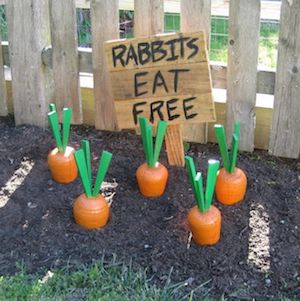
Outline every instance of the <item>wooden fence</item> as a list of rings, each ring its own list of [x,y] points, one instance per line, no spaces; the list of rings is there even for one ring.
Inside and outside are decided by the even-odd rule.
[[[95,125],[96,129],[117,130],[117,125],[107,69],[104,57],[103,41],[119,38],[119,0],[5,0],[9,34],[9,42],[2,42],[0,57],[0,68],[6,65],[6,77],[0,71],[0,115],[5,115],[9,112],[14,112],[16,124],[34,124],[40,126],[47,126],[47,117],[48,102],[55,100],[59,110],[64,106],[72,106],[74,111],[73,124],[85,123]],[[299,158],[300,144],[300,59],[300,0],[282,0],[277,71],[257,70],[260,21],[260,0],[230,0],[229,23],[228,66],[211,62],[213,88],[227,89],[227,103],[216,101],[217,121],[225,124],[228,132],[231,133],[234,120],[241,120],[241,150],[252,151],[254,147],[266,149],[273,155],[294,158]],[[164,0],[134,0],[134,33],[136,37],[152,35],[163,32]],[[181,31],[189,32],[205,29],[209,38],[211,6],[210,0],[181,0]],[[91,11],[92,31],[92,48],[77,48],[76,13],[76,5],[88,7]],[[211,124],[184,126],[183,134],[186,141],[200,142],[215,141]],[[274,95],[274,106],[257,104],[256,99],[257,93]]]

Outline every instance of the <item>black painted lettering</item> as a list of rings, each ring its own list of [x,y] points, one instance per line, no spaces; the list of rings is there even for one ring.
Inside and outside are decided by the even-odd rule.
[[[152,92],[154,95],[156,92],[157,87],[163,86],[166,92],[167,93],[168,93],[168,89],[164,78],[160,71],[158,71],[155,75],[153,83],[153,87]]]
[[[191,70],[189,69],[172,69],[167,72],[174,73],[174,92],[177,92],[178,89],[179,75],[180,72],[188,72]]]
[[[170,121],[176,119],[180,117],[180,114],[172,114],[172,112],[176,110],[177,106],[171,106],[171,105],[176,103],[178,100],[178,98],[173,98],[175,99],[168,100],[166,103],[168,116],[168,120]]]
[[[153,41],[151,44],[152,60],[153,62],[157,62],[162,60],[166,57],[167,53],[167,51],[166,50],[162,48],[163,43],[164,42],[159,40],[157,41]]]
[[[165,43],[165,44],[170,46],[170,53],[171,51],[169,58],[168,56],[167,61],[173,61],[177,60],[179,56],[177,55],[175,55],[175,48],[176,44],[178,41],[178,39],[172,39],[174,40],[170,40],[166,42]]]
[[[141,65],[144,65],[150,61],[151,57],[151,52],[149,51],[150,47],[149,43],[145,42],[140,42],[142,43],[138,43],[138,53],[139,61]]]
[[[140,72],[135,74],[134,77],[134,83],[135,97],[137,97],[145,94],[149,91],[145,90],[141,92],[139,91],[139,87],[146,85],[147,82],[146,81],[140,82],[139,83],[138,78],[144,76],[148,74],[148,72],[147,71],[143,72]]]
[[[185,51],[185,47],[184,42],[189,40],[191,38],[187,37],[180,36],[178,39],[178,41],[180,44],[180,54],[181,58],[184,58],[185,53],[184,49]]]
[[[144,101],[144,102],[135,103],[133,106],[133,108],[132,112],[134,120],[134,124],[137,125],[138,121],[138,115],[142,113],[143,111],[144,110],[140,110],[136,107],[141,106],[142,106],[146,104],[147,102]]]
[[[116,46],[112,48],[112,52],[113,64],[115,68],[117,65],[118,60],[124,68],[125,65],[125,62],[124,57],[123,57],[127,48],[126,46],[121,44],[121,45]]]
[[[197,44],[195,44],[198,40],[198,38],[195,38],[191,39],[191,40],[187,42],[187,47],[191,49],[192,50],[194,51],[188,56],[188,60],[189,59],[191,58],[198,54],[199,50],[199,48]]]
[[[154,113],[157,112],[157,114],[160,119],[160,120],[164,120],[163,115],[163,113],[161,111],[162,106],[164,105],[164,101],[155,101],[150,104],[150,122],[153,123],[154,121]]]
[[[183,108],[186,120],[191,119],[192,119],[198,115],[198,113],[188,113],[188,111],[190,111],[194,106],[195,105],[191,105],[187,106],[187,103],[192,101],[197,98],[195,97],[189,97],[191,98],[187,98],[183,100]]]
[[[138,60],[136,52],[133,46],[131,45],[130,44],[127,54],[126,65],[128,65],[129,61],[133,60],[136,66],[137,64],[138,66]]]

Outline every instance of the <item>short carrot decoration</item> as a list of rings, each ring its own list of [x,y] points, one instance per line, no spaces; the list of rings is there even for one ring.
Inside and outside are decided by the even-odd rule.
[[[217,172],[219,168],[219,161],[215,160],[208,160],[208,168],[206,189],[204,194],[202,175],[200,172],[196,173],[194,162],[192,158],[188,156],[185,157],[186,167],[189,178],[196,201],[197,205],[190,209],[188,216],[188,221],[190,229],[192,233],[193,239],[197,244],[204,245],[212,245],[218,242],[220,238],[221,224],[221,214],[218,208],[211,204],[214,192],[216,180]]]
[[[218,173],[216,185],[216,196],[219,202],[226,205],[232,205],[244,199],[245,194],[247,185],[247,178],[244,172],[240,169],[236,167],[238,148],[239,137],[240,129],[240,123],[236,121],[234,128],[232,139],[231,151],[229,152],[227,147],[225,131],[223,125],[215,125],[214,128],[224,166]]]
[[[62,136],[61,133],[55,104],[49,104],[50,111],[48,114],[48,118],[52,131],[53,136],[56,144],[56,148],[51,151],[48,156],[48,165],[54,180],[59,183],[70,183],[77,178],[78,173],[74,157],[74,150],[72,147],[68,146],[71,120],[72,116],[72,108],[63,108],[63,117]]]
[[[140,192],[147,197],[156,197],[160,196],[164,193],[167,182],[168,176],[168,171],[165,166],[158,162],[160,153],[164,138],[167,126],[167,123],[164,121],[160,121],[157,127],[155,147],[153,144],[152,131],[152,125],[150,125],[147,119],[143,117],[139,117],[139,121],[141,132],[143,146],[146,159],[146,162],[139,167],[136,172],[136,176]]]
[[[88,140],[81,140],[81,148],[74,153],[76,162],[85,193],[80,195],[74,202],[73,208],[73,212],[76,223],[87,229],[92,229],[106,226],[109,216],[109,206],[106,200],[99,192],[103,181],[109,167],[112,156],[111,152],[103,151],[101,157],[94,185],[92,188],[92,174],[90,152],[90,146]]]

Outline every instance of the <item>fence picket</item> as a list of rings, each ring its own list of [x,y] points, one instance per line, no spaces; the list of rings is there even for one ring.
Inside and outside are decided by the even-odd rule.
[[[71,107],[73,110],[73,123],[78,124],[82,124],[82,111],[79,80],[78,59],[77,24],[76,26],[76,9],[74,0],[50,0],[50,21],[52,45],[52,56],[55,93],[54,91],[56,106],[60,113],[63,107]]]
[[[112,92],[110,87],[111,85],[104,52],[103,43],[108,40],[119,39],[119,19],[118,0],[91,0],[92,44],[92,56],[94,79],[95,114],[95,126],[97,129],[110,130],[117,130],[117,123]]]
[[[280,27],[277,68],[275,88],[274,107],[271,133],[269,151],[272,155],[294,158],[298,158],[300,150],[300,125],[299,121],[300,111],[299,99],[300,89],[300,66],[299,62],[300,52],[300,0],[288,1],[282,1]]]
[[[228,57],[227,80],[227,105],[226,109],[227,121],[227,136],[231,138],[234,122],[238,120],[241,122],[241,134],[239,146],[239,150],[253,151],[254,145],[255,121],[256,120],[255,113],[257,82],[257,74],[258,52],[259,41],[260,19],[260,0],[230,0],[229,16]]]
[[[2,47],[0,47],[0,116],[5,116],[8,114],[7,99],[7,95],[5,78],[4,71],[3,59],[2,52]],[[0,36],[0,46],[2,41]]]
[[[43,127],[48,126],[47,116],[48,104],[52,99],[52,86],[49,68],[45,68],[43,64],[41,55],[43,48],[50,44],[49,7],[48,0],[9,0],[6,7],[9,37],[9,46],[12,77],[12,89],[15,120],[16,124],[32,124]]]
[[[211,9],[211,0],[181,0],[181,23],[180,27],[182,32],[190,32],[200,30],[205,30],[207,38],[207,44],[209,49],[210,31]],[[185,141],[204,143],[208,142],[207,141],[207,124],[203,124],[187,125],[183,126],[183,136]]]
[[[162,33],[164,29],[164,0],[135,0],[134,3],[135,18],[134,25],[134,31],[135,37],[149,37],[156,34]],[[184,166],[184,152],[182,136],[182,126],[168,126],[165,138],[168,160],[170,165]]]

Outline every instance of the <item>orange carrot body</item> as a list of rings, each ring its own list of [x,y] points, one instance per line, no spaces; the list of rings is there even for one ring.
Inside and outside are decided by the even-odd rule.
[[[52,177],[56,182],[65,184],[73,182],[77,177],[78,173],[78,172],[74,156],[74,150],[73,148],[68,146],[66,149],[64,154],[59,152],[57,148],[54,149],[49,153],[48,158],[48,165],[52,175]]]
[[[212,204],[209,209],[205,212],[200,212],[197,206],[192,207],[188,214],[188,220],[189,226],[193,236],[193,240],[198,244],[203,245],[212,245],[218,242],[220,238],[221,226],[221,214],[219,210]]]
[[[148,167],[150,166],[146,163],[145,163],[140,166],[139,167],[136,172],[136,176],[138,184],[140,191],[144,196],[149,197],[158,197],[162,195],[164,193],[167,182],[168,176],[168,171],[165,166],[159,163],[154,167]]]
[[[235,173],[229,173],[223,168],[218,171],[216,186],[216,196],[217,200],[223,204],[228,205],[232,205],[244,199],[247,185],[247,178],[244,172],[240,168],[235,168]]]
[[[109,206],[105,198],[100,194],[95,197],[87,198],[85,194],[81,194],[75,201],[73,207],[73,212],[76,223],[85,228],[90,229],[104,227],[107,223],[109,216]]]

